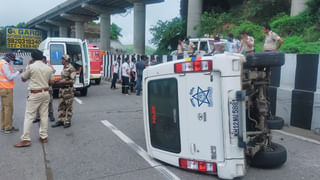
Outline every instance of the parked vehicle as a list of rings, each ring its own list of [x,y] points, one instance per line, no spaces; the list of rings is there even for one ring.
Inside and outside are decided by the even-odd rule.
[[[86,96],[88,88],[90,85],[90,67],[88,51],[87,45],[86,41],[83,41],[79,39],[71,38],[48,38],[41,42],[39,46],[39,50],[43,51],[44,56],[46,56],[55,70],[55,79],[61,79],[61,73],[63,69],[63,64],[62,66],[61,59],[62,55],[67,54],[70,56],[70,63],[74,66],[77,71],[76,80],[74,86],[76,90],[80,91],[82,96]],[[59,87],[57,84],[53,84],[54,95],[57,94]]]
[[[281,129],[284,123],[283,119],[272,115],[267,93],[268,86],[270,82],[270,68],[284,65],[284,53],[259,53],[251,54],[246,57],[240,54],[225,53],[212,56],[194,57],[152,66],[144,70],[143,77],[143,111],[147,151],[151,157],[181,168],[211,174],[217,174],[219,178],[228,179],[245,176],[249,164],[256,167],[271,168],[280,166],[286,162],[287,156],[286,148],[273,142],[270,129]]]
[[[90,61],[90,80],[94,80],[95,82],[95,84],[100,84],[103,72],[103,67],[102,69],[103,61],[102,56],[100,50],[98,46],[93,44],[88,44],[88,48]]]
[[[14,60],[13,63],[15,65],[23,65],[23,58],[21,57],[17,57],[15,62]]]

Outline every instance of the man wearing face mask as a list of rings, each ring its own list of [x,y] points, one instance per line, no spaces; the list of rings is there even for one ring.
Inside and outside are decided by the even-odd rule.
[[[15,61],[16,59],[15,55],[12,53],[7,53],[3,59],[0,59],[0,85],[1,107],[1,131],[5,134],[10,134],[10,133],[18,131],[18,129],[12,126],[13,104],[13,98],[14,80],[12,80],[20,74],[23,70],[21,68],[18,72],[13,72],[13,70],[10,64],[10,61]]]

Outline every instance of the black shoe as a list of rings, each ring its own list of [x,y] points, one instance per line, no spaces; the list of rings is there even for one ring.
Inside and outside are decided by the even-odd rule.
[[[35,123],[40,122],[40,118],[37,118],[33,120],[32,123]]]
[[[52,115],[52,117],[49,117],[50,121],[53,121],[51,122],[55,121],[55,119]]]
[[[64,126],[64,128],[69,128],[71,125],[71,123],[65,123]]]
[[[65,124],[61,121],[57,121],[56,123],[51,126],[53,128],[61,126],[63,126]]]

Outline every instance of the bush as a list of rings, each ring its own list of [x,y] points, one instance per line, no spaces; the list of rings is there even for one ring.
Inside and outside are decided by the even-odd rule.
[[[308,42],[312,42],[315,41],[320,40],[320,26],[315,25],[313,26],[312,26],[306,29],[304,33],[304,40]]]
[[[213,12],[210,13],[205,11],[201,17],[201,19],[200,33],[199,35],[200,37],[204,35],[205,34],[222,34],[224,31],[223,25],[229,22],[231,18],[229,13],[221,13],[221,14]]]
[[[253,23],[249,21],[246,21],[244,22],[238,26],[232,28],[231,31],[235,36],[239,38],[242,31],[246,31],[249,35],[254,37],[255,41],[263,41],[265,37],[265,36],[263,32],[263,27]]]
[[[302,35],[306,27],[310,27],[313,24],[312,19],[313,21],[313,17],[308,15],[307,13],[302,13],[304,14],[299,14],[301,15],[291,17],[287,15],[283,15],[283,16],[275,20],[270,24],[274,32],[277,32],[279,35],[284,36],[294,36],[292,35],[300,36]]]
[[[319,54],[320,52],[320,41],[312,42],[304,42],[303,37],[294,36],[290,37],[284,38],[284,42],[279,50],[286,53],[300,53],[298,54],[310,53]]]

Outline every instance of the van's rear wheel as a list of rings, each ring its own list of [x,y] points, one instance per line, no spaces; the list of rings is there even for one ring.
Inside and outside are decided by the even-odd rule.
[[[83,96],[87,96],[87,92],[88,88],[86,87],[82,88],[80,91],[80,95]]]
[[[263,150],[256,153],[252,159],[251,157],[251,166],[255,167],[264,168],[273,168],[278,167],[282,165],[286,162],[287,158],[287,152],[284,146],[281,145],[276,143],[272,143],[270,147],[267,148],[267,150]]]
[[[244,67],[250,68],[259,67],[263,68],[264,67],[275,67],[282,66],[284,63],[284,53],[278,52],[260,52],[258,53],[250,53],[246,54],[246,62],[244,63]]]
[[[99,85],[101,81],[101,78],[97,79],[95,79],[95,84]]]

